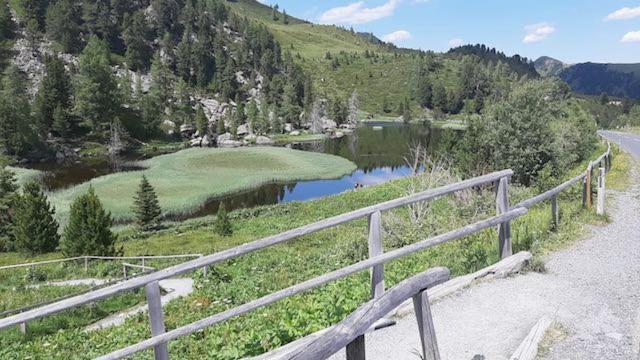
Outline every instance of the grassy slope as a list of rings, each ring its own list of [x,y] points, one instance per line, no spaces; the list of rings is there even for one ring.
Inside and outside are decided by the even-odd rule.
[[[314,179],[326,179],[339,177],[355,170],[355,165],[345,159],[329,155],[278,148],[270,148],[212,149],[190,149],[171,154],[156,157],[141,163],[147,170],[112,174],[94,179],[90,182],[51,194],[51,200],[57,210],[57,217],[64,223],[68,215],[69,204],[79,195],[87,191],[89,184],[93,186],[108,210],[119,220],[125,220],[131,217],[132,198],[143,172],[155,188],[164,212],[170,214],[179,214],[195,210],[210,198],[219,196],[258,186],[269,182]]]
[[[272,20],[270,8],[253,0],[242,0],[235,2],[226,2],[235,13],[264,24],[282,45],[283,50],[289,50],[308,75],[312,76],[317,91],[330,97],[339,96],[345,100],[354,90],[358,91],[362,108],[369,113],[380,113],[383,99],[387,98],[395,112],[396,105],[409,95],[411,74],[413,67],[413,59],[408,55],[395,57],[393,52],[387,48],[373,44],[363,37],[336,26],[311,24],[291,17],[291,23],[287,25]],[[335,70],[331,66],[331,61],[323,59],[327,51],[335,55],[342,51],[349,53],[356,52],[362,54],[366,51],[375,52],[383,57],[383,62],[372,63],[367,59],[361,58],[348,65],[343,64]],[[370,71],[373,77],[368,77]],[[299,54],[300,58],[295,57]]]

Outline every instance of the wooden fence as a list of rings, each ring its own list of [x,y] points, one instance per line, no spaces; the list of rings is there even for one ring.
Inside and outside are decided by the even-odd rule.
[[[152,337],[143,341],[103,356],[98,359],[119,359],[153,347],[156,359],[168,359],[168,342],[278,301],[367,269],[371,270],[371,292],[374,303],[379,304],[390,299],[397,300],[397,296],[385,297],[384,274],[384,264],[425,249],[461,238],[492,227],[498,227],[498,251],[502,259],[512,255],[510,221],[527,213],[528,208],[540,202],[551,199],[555,219],[557,219],[557,194],[583,180],[583,204],[590,208],[591,190],[590,180],[594,166],[602,162],[608,168],[611,158],[611,147],[605,153],[589,165],[586,172],[549,191],[511,207],[509,203],[508,184],[513,172],[509,170],[500,171],[363,208],[329,218],[307,225],[196,259],[111,286],[12,316],[0,320],[0,329],[18,325],[72,308],[110,297],[125,291],[145,287],[149,309]],[[164,325],[158,281],[183,274],[326,229],[365,217],[369,219],[369,234],[368,238],[369,258],[359,262],[292,286],[244,304],[167,332]],[[491,184],[495,185],[496,203],[496,216],[392,251],[384,252],[382,240],[382,212],[424,201],[428,201],[466,189],[475,188]],[[364,355],[364,324],[357,331],[346,334],[339,342],[347,344],[348,359],[361,359]],[[430,320],[425,289],[443,278],[443,271],[434,269],[424,287],[420,289],[421,304],[416,305],[426,326]],[[428,355],[425,350],[425,359],[434,359],[433,355]],[[406,294],[405,290],[398,290],[393,293]],[[409,289],[417,289],[412,282]]]

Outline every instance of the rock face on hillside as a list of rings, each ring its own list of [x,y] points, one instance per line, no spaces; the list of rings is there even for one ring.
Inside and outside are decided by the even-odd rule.
[[[569,65],[567,65],[560,61],[550,57],[544,56],[539,58],[534,62],[534,66],[537,72],[542,76],[557,76]]]

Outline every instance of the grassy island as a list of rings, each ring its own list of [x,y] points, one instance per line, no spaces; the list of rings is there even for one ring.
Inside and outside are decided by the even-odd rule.
[[[155,188],[164,212],[171,215],[188,213],[196,210],[208,200],[212,198],[256,187],[268,183],[302,180],[338,178],[355,170],[355,165],[349,161],[337,156],[272,147],[256,147],[235,149],[195,148],[156,157],[139,163],[146,170],[117,173],[96,178],[86,183],[52,193],[50,197],[57,210],[58,217],[64,224],[68,215],[69,206],[76,197],[87,191],[91,183],[106,207],[118,221],[126,221],[132,216],[131,207],[133,195],[143,172]]]

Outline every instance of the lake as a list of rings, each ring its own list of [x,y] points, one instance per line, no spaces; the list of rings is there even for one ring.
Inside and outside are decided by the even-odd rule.
[[[459,135],[455,131],[436,129],[421,125],[408,125],[397,123],[372,123],[358,127],[352,134],[337,139],[327,139],[320,141],[288,144],[287,146],[300,150],[327,153],[347,158],[357,165],[357,171],[338,179],[328,180],[296,181],[292,182],[267,184],[255,189],[211,200],[204,205],[201,210],[188,216],[195,217],[216,213],[220,203],[224,202],[228,210],[295,201],[304,201],[340,193],[355,188],[357,184],[367,187],[410,175],[412,171],[405,159],[410,149],[418,144],[424,146],[432,153],[438,152],[440,141],[449,141]],[[86,159],[73,164],[61,165],[53,163],[35,164],[29,167],[46,172],[42,179],[45,187],[51,191],[82,183],[97,177],[118,171],[138,170],[139,168],[124,163],[116,171],[107,159]],[[138,159],[124,157],[129,161]]]

